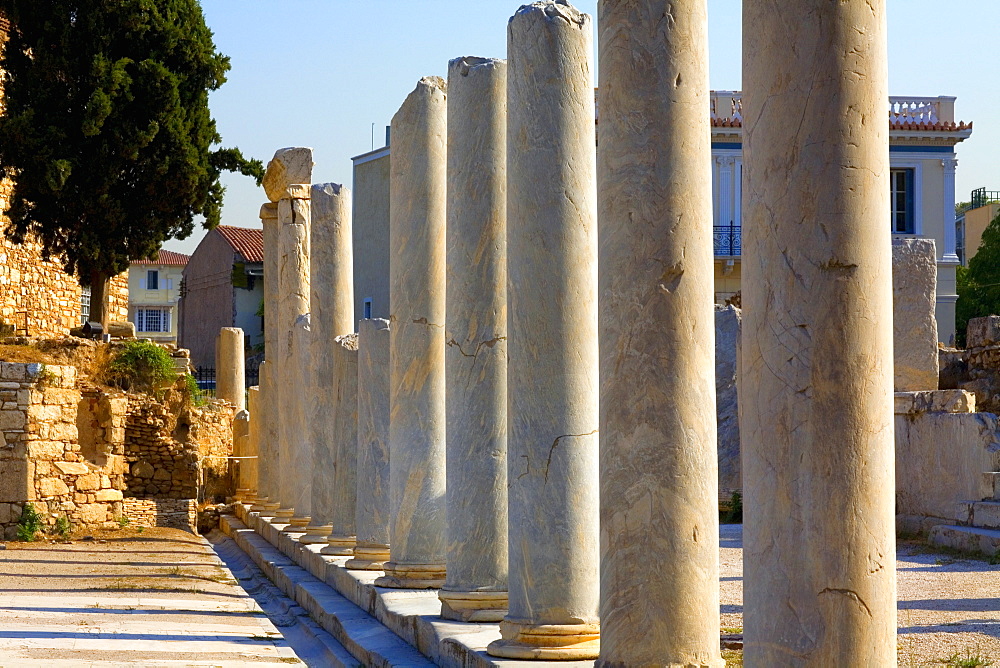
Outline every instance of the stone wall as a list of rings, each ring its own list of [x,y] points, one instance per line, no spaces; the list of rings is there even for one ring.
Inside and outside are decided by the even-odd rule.
[[[85,398],[76,384],[76,368],[67,366],[0,362],[0,512],[0,528],[7,539],[16,535],[16,524],[24,503],[31,502],[42,515],[46,526],[52,526],[59,517],[66,517],[73,527],[113,527],[121,513],[124,484],[124,462],[121,443],[102,443],[84,451],[79,441],[80,423],[86,424],[92,406],[100,406],[101,400],[95,393]]]
[[[123,503],[123,515],[128,518],[130,526],[149,527],[161,527],[181,529],[196,533],[197,521],[197,502],[193,499],[152,499],[124,498]]]

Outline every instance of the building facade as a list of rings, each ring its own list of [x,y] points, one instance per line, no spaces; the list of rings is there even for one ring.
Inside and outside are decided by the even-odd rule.
[[[215,367],[215,340],[221,327],[238,327],[243,329],[247,346],[257,348],[263,346],[263,230],[220,225],[208,233],[202,240],[184,268],[179,305],[179,345],[190,350],[192,364],[201,367]]]
[[[962,264],[967,266],[969,259],[975,255],[979,248],[985,228],[1000,212],[1000,191],[987,191],[984,186],[971,192],[969,201],[963,205],[956,218],[956,232],[958,240],[958,256]]]
[[[157,342],[175,344],[177,340],[177,308],[184,268],[189,260],[188,255],[160,249],[156,258],[136,261],[131,264],[128,272],[129,290],[129,310],[131,321],[135,324],[137,336],[151,339]]]
[[[386,146],[353,158],[353,209],[352,213],[354,285],[355,293],[355,315],[359,318],[389,318],[389,211],[390,206],[389,187],[391,158],[388,142]]]

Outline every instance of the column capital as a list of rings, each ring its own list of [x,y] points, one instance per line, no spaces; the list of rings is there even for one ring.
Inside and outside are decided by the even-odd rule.
[[[259,216],[260,220],[277,220],[278,214],[277,204],[273,202],[267,202],[262,205],[260,209]]]

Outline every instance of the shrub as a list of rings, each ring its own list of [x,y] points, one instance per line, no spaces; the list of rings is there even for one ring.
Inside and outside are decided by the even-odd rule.
[[[71,532],[71,525],[67,517],[65,515],[58,518],[55,523],[54,531],[61,539],[67,539]]]
[[[185,386],[185,390],[192,404],[196,406],[203,406],[207,404],[208,400],[205,394],[198,385],[196,380],[193,375],[187,374],[184,380]]]
[[[730,500],[728,510],[722,519],[722,523],[727,524],[737,523],[740,524],[743,522],[743,511],[742,496],[739,491],[734,491]]]
[[[17,535],[19,540],[27,542],[34,541],[37,533],[42,529],[42,517],[31,503],[26,503],[23,507],[17,526]]]
[[[108,384],[127,390],[147,390],[156,389],[175,378],[176,374],[172,359],[165,349],[151,342],[128,341],[117,351],[107,365],[105,374]]]

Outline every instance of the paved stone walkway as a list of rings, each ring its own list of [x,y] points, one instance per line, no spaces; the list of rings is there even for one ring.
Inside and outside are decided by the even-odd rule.
[[[106,540],[75,541],[71,543],[9,543],[0,553],[0,667],[29,666],[221,666],[304,664],[280,632],[224,566],[205,539],[179,531],[162,529],[128,530],[108,533]]]

